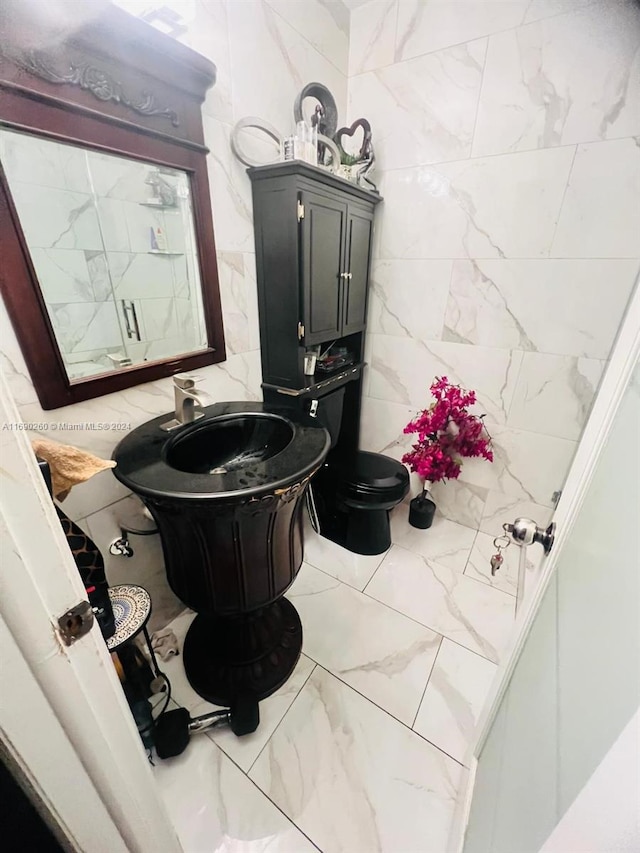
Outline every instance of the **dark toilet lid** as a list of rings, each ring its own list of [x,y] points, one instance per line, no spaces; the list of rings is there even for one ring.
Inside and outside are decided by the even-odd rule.
[[[402,500],[407,492],[409,484],[409,474],[403,464],[382,454],[363,451],[358,451],[345,473],[340,488],[345,497],[356,498],[366,496],[375,496],[386,501]]]

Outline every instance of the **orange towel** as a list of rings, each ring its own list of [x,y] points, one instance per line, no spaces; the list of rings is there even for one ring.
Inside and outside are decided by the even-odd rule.
[[[37,438],[30,441],[36,456],[48,462],[52,477],[53,496],[60,501],[64,500],[73,486],[87,480],[100,471],[115,467],[116,462],[111,460],[103,460],[92,454],[72,446],[62,444],[46,439]]]

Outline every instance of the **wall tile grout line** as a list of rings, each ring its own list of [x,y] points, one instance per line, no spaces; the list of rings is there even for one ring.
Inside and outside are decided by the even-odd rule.
[[[328,56],[317,46],[312,43],[305,34],[298,29],[295,25],[288,20],[269,3],[269,0],[261,0],[265,5],[269,7],[270,11],[279,18],[289,27],[295,31],[297,35],[303,39],[309,47],[317,53],[326,61],[340,74],[345,78],[346,83],[348,80],[348,66],[349,52],[350,34],[347,34],[348,43],[347,46],[347,66],[345,71],[337,66],[333,59]]]
[[[446,259],[451,261],[451,267],[449,275],[449,280],[447,294],[447,301],[445,305],[445,308],[442,319],[442,325],[440,331],[440,338],[439,340],[446,344],[444,337],[446,326],[446,321],[449,304],[449,302],[452,296],[452,289],[456,259]]]
[[[528,22],[522,21],[514,26],[501,29],[470,39],[430,50],[405,59],[398,59],[396,52],[398,38],[399,13],[396,22],[396,30],[394,42],[394,61],[366,71],[348,75],[349,79],[378,71],[389,67],[407,62],[457,47],[462,47],[472,42],[518,30],[545,21],[564,16],[575,15],[596,4],[599,0],[591,0],[585,5],[575,9],[557,12]]]
[[[514,255],[501,258],[497,255],[486,256],[474,255],[459,255],[446,257],[436,256],[400,256],[386,255],[376,257],[375,262],[392,261],[460,261],[473,262],[494,261],[504,263],[518,262],[522,261],[533,262],[562,261],[572,262],[585,261],[610,261],[629,262],[638,260],[637,256],[589,256],[585,255],[577,256],[553,256],[545,257],[539,256],[535,257]]]
[[[398,44],[398,32],[400,13],[399,7],[400,3],[400,0],[395,0],[395,17],[394,30],[393,45],[392,52],[394,60],[390,65],[384,67],[389,67],[398,64],[397,50]]]
[[[235,102],[233,93],[234,89],[234,77],[233,70],[234,64],[231,41],[231,29],[229,19],[229,5],[225,2],[224,11],[225,15],[227,51],[229,59],[229,67],[228,71],[229,77],[229,104],[232,118],[235,125],[236,118],[234,106]]]
[[[477,98],[473,129],[471,136],[471,141],[469,147],[469,154],[467,159],[470,160],[474,159],[473,151],[476,139],[477,126],[485,83],[485,75],[488,57],[491,44],[492,35],[486,36],[486,46],[483,61],[480,86]]]
[[[429,161],[422,163],[414,163],[410,165],[385,168],[380,168],[377,174],[382,175],[404,171],[431,168],[435,170],[440,166],[446,166],[458,163],[470,163],[486,159],[492,159],[500,157],[508,157],[541,152],[548,152],[571,148],[576,146],[603,145],[628,140],[633,140],[637,139],[637,134],[629,134],[624,136],[584,140],[556,145],[540,146],[531,148],[512,150],[476,155],[471,154],[465,158],[461,158],[433,161]],[[533,258],[537,260],[546,258]]]
[[[571,182],[573,172],[577,156],[578,148],[581,143],[577,143],[575,146],[574,154],[572,159],[562,197],[559,207],[554,229],[553,234],[549,243],[549,256],[551,256],[557,233],[558,225],[559,225],[566,198]]]
[[[117,504],[133,496],[133,492],[118,498],[103,506],[89,513],[74,521],[74,523],[79,523],[86,520],[89,524],[92,517],[108,509],[113,507]],[[64,512],[64,507],[62,504],[61,508]]]

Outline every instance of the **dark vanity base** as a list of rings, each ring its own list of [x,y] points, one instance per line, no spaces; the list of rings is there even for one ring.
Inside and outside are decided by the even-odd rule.
[[[218,705],[233,705],[238,693],[254,693],[257,700],[262,700],[282,686],[291,674],[299,658],[302,645],[302,624],[295,608],[285,597],[257,611],[239,616],[225,618],[202,614],[197,615],[187,633],[183,652],[185,672],[193,689],[206,700]]]
[[[207,701],[231,708],[230,725],[235,715],[239,735],[249,732],[258,715],[255,703],[282,687],[294,669],[302,648],[302,625],[294,606],[283,597],[295,580],[303,560],[303,509],[308,480],[322,466],[330,447],[330,434],[306,414],[255,402],[241,401],[214,404],[204,409],[205,417],[168,435],[160,427],[168,420],[165,414],[129,433],[115,449],[116,477],[143,498],[155,519],[161,539],[168,582],[176,596],[197,614],[185,638],[183,653],[185,672],[194,690]]]

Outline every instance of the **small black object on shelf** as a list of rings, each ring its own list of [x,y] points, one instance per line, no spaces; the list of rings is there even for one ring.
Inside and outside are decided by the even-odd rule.
[[[436,505],[425,490],[421,494],[410,501],[409,522],[413,527],[421,529],[427,529],[431,527],[435,515]]]
[[[348,353],[344,355],[340,354],[327,356],[325,359],[317,361],[316,368],[316,373],[325,374],[331,374],[336,373],[355,362],[355,355]]]

